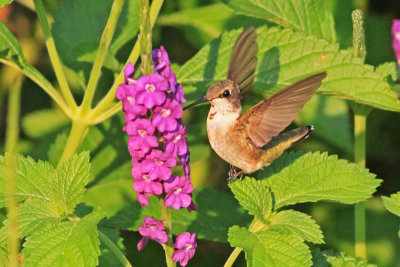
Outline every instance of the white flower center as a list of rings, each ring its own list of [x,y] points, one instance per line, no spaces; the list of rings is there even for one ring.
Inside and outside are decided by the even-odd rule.
[[[131,104],[135,104],[136,103],[134,98],[132,96],[128,96],[127,99]]]
[[[150,182],[151,180],[148,174],[144,174],[146,175],[143,175],[143,179],[147,182]]]
[[[182,190],[182,188],[178,187],[177,187],[173,189],[173,193],[175,194],[179,194]]]
[[[395,38],[396,40],[400,40],[400,33],[399,32],[395,34]]]
[[[138,129],[138,133],[141,137],[145,137],[147,134],[145,130],[140,129],[139,131]]]
[[[155,90],[155,86],[152,84],[146,84],[145,89],[145,90],[149,92],[153,92]]]
[[[155,163],[158,165],[163,165],[164,162],[158,159],[155,159]]]
[[[186,251],[192,248],[192,244],[187,244],[184,246],[184,250],[186,250]]]
[[[174,138],[174,141],[175,143],[181,139],[181,135],[180,134],[178,135]]]
[[[172,110],[166,109],[162,109],[161,111],[161,115],[164,117],[166,117],[170,115],[171,111]]]

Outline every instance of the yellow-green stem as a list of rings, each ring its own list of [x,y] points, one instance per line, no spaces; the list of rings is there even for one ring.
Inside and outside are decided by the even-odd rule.
[[[175,267],[176,263],[172,260],[172,256],[174,252],[173,244],[172,239],[172,224],[171,211],[170,207],[166,207],[164,204],[164,199],[160,198],[160,203],[161,219],[166,227],[167,235],[168,235],[168,239],[167,243],[163,244],[163,248],[165,252],[166,262],[168,267]]]
[[[39,75],[35,75],[38,71],[34,68],[29,65],[28,65],[21,69],[18,65],[10,61],[4,60],[5,59],[0,59],[1,64],[2,63],[10,66],[21,71],[23,74],[29,78],[45,91],[59,106],[65,113],[66,115],[70,117],[72,116],[70,108],[67,106],[64,100],[59,93],[52,85],[47,79],[43,79],[37,78],[41,76]]]
[[[93,111],[92,113],[92,117],[96,117],[111,106],[115,98],[115,94],[118,87],[124,80],[124,75],[123,70],[114,82],[111,88],[103,99],[99,103]],[[150,20],[151,28],[153,28],[164,0],[153,0],[150,9]],[[140,40],[138,39],[135,44],[125,64],[125,66],[130,62],[135,64],[140,54]]]
[[[236,247],[231,254],[224,265],[224,267],[231,267],[236,260],[238,256],[239,256],[243,249],[239,247]]]
[[[89,125],[88,125],[86,121],[78,120],[73,120],[71,130],[65,147],[62,155],[59,161],[59,163],[61,163],[66,160],[70,158],[72,155],[76,153],[78,149],[88,130]]]
[[[43,4],[41,0],[34,0],[35,8],[42,28],[44,33],[46,45],[52,65],[56,75],[57,80],[61,89],[62,94],[68,106],[73,110],[74,112],[77,106],[68,84],[64,73],[62,64],[57,52],[55,45],[47,19],[45,10]]]
[[[17,202],[15,198],[16,192],[16,153],[19,134],[20,97],[21,96],[22,76],[17,77],[14,86],[9,91],[8,115],[7,120],[5,150],[7,154],[6,161],[6,172],[5,170],[8,210],[8,217],[7,232],[8,240],[7,244],[8,250],[8,266],[15,267],[13,266],[18,266],[18,259],[19,247],[20,245],[17,221],[18,217],[18,209]]]
[[[356,108],[354,110],[355,113],[354,118],[354,161],[362,167],[366,167],[366,115],[364,114],[357,113]],[[354,214],[355,218],[355,256],[359,258],[366,259],[366,239],[365,202],[355,204]]]
[[[122,10],[125,0],[114,0],[109,17],[102,35],[97,53],[93,67],[85,93],[82,103],[82,114],[85,116],[91,107],[92,101],[97,85],[101,72],[101,68],[103,64],[105,57],[111,42],[115,31],[115,28]]]
[[[99,238],[101,243],[105,245],[115,256],[121,263],[123,267],[132,267],[131,263],[127,260],[127,259],[122,253],[120,249],[104,234],[99,230],[98,229]]]

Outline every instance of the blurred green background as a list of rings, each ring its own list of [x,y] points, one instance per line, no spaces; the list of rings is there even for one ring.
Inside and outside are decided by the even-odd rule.
[[[165,2],[158,21],[154,29],[154,47],[165,46],[173,63],[175,71],[209,41],[217,37],[224,31],[241,27],[263,25],[265,21],[233,14],[231,10],[219,1],[203,0],[176,0]],[[325,0],[325,4],[334,14],[338,40],[342,49],[350,48],[352,31],[351,12],[356,8],[362,9],[366,15],[366,38],[367,54],[366,63],[376,65],[395,60],[391,45],[390,25],[393,19],[400,18],[400,1],[386,0]],[[305,142],[295,147],[294,150],[313,151],[326,151],[352,161],[352,115],[347,103],[343,100],[324,96],[315,96],[305,107],[294,123],[299,124],[313,124],[316,129],[314,134]],[[46,94],[27,78],[23,83],[22,102],[21,133],[19,147],[19,152],[37,159],[48,159],[48,151],[58,135],[65,138],[70,121],[54,105]],[[367,128],[367,167],[383,181],[375,196],[392,194],[400,190],[400,114],[377,110],[373,110],[368,117]],[[185,114],[184,121],[189,125],[188,132],[192,158],[192,176],[196,187],[210,187],[229,192],[225,177],[229,167],[209,147],[206,135],[205,121],[208,107],[202,106]],[[50,81],[55,83],[55,77],[52,71],[36,16],[32,9],[32,2],[20,0],[7,7],[0,9],[0,19],[6,23],[21,43],[27,60],[44,74]],[[400,247],[398,233],[400,219],[384,210],[380,197],[376,197],[367,201],[367,232],[369,261],[380,266],[400,266]],[[326,243],[322,248],[331,248],[353,255],[353,207],[334,203],[299,204],[297,209],[307,212],[320,224],[324,234]],[[99,162],[112,157],[129,159],[129,155],[125,150],[126,138],[120,131],[122,124],[120,119],[115,118],[91,130],[91,134],[98,138],[84,144],[82,149],[90,149]],[[86,197],[86,203],[99,203],[107,208],[110,215],[114,214],[123,204],[133,200],[128,177],[119,188],[95,187],[98,182],[94,181]],[[232,249],[226,244],[203,241],[199,241],[199,251],[189,266],[222,266]],[[145,266],[149,259],[154,260],[154,253],[162,254],[161,247],[152,243],[139,255],[135,247],[140,237],[135,233],[122,231],[128,256],[136,266]],[[15,77],[16,71],[0,65],[0,152],[3,154],[7,103],[7,91]],[[83,96],[81,86],[72,72],[66,72],[78,99]],[[51,16],[63,1],[45,0],[45,5]],[[117,57],[121,60],[126,58],[135,40],[132,40],[118,52]],[[111,74],[105,71],[103,77],[103,92],[108,89]],[[107,171],[100,168],[94,171],[96,175],[107,177]],[[102,199],[104,193],[113,195],[112,201]],[[160,262],[156,262],[152,266],[162,266],[164,258],[160,257]],[[244,255],[235,266],[244,266]],[[121,166],[111,164],[109,168]]]

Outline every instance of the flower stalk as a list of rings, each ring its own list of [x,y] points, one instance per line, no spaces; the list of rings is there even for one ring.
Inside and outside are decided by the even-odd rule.
[[[20,244],[18,228],[17,221],[18,223],[18,211],[17,200],[15,199],[16,193],[16,161],[17,147],[19,132],[20,99],[21,94],[22,80],[23,80],[22,76],[18,75],[13,87],[9,91],[9,96],[8,113],[6,135],[5,151],[7,152],[5,174],[7,195],[8,211],[7,235],[8,239],[7,245],[8,249],[8,266],[14,267],[18,266],[18,255]]]
[[[371,111],[371,108],[357,103],[350,103],[354,114],[354,161],[362,167],[366,167],[366,122],[368,113]],[[362,259],[366,259],[366,213],[365,202],[355,204],[354,211],[354,216],[355,220],[354,222],[355,230],[355,256]],[[366,55],[365,42],[365,36],[363,24],[363,12],[358,9],[352,12],[353,30],[353,46],[352,52],[354,56],[362,58],[364,60]]]
[[[64,73],[62,64],[57,52],[54,40],[52,36],[50,28],[46,17],[46,13],[43,4],[41,0],[34,0],[35,8],[42,28],[44,33],[46,45],[52,65],[56,75],[57,80],[61,89],[62,94],[67,104],[72,111],[76,111],[77,105],[67,82],[66,77]]]
[[[172,224],[171,211],[170,207],[166,207],[164,204],[164,199],[160,198],[160,203],[161,219],[166,227],[167,237],[168,235],[168,240],[163,246],[165,253],[166,262],[168,267],[176,267],[176,263],[172,260],[173,253],[174,255],[174,250],[172,242]]]
[[[116,25],[120,16],[125,0],[115,0],[112,5],[111,12],[102,35],[99,46],[94,63],[90,76],[89,80],[82,103],[82,109],[81,111],[83,115],[87,114],[91,107],[92,102],[93,98],[101,72],[101,68],[103,64],[105,57],[112,40],[115,31]]]

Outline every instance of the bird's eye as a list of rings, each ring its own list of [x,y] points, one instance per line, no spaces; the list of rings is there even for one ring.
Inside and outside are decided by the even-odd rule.
[[[229,90],[225,90],[223,93],[223,97],[229,97],[230,95],[230,91]]]

